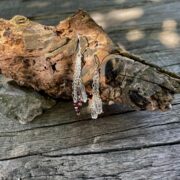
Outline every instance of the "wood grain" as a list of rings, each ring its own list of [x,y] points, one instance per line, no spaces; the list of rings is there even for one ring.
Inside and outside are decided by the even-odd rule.
[[[72,105],[68,102],[62,102],[55,107],[55,109],[48,111],[42,116],[37,118],[33,123],[25,125],[20,125],[16,122],[0,116],[0,179],[17,180],[18,178],[27,180],[62,179],[95,179],[100,180],[123,179],[128,179],[138,180],[143,179],[168,179],[173,180],[180,179],[180,157],[179,153],[180,149],[180,95],[177,95],[172,110],[164,113],[156,112],[152,113],[143,111],[137,112],[129,110],[116,112],[112,115],[112,109],[109,109],[111,115],[94,120],[90,120],[85,114],[80,118],[75,117]],[[102,0],[104,1],[86,1],[82,0],[76,1],[71,0],[66,2],[59,0],[46,1],[18,0],[2,0],[0,3],[0,16],[4,18],[9,18],[16,14],[22,14],[40,22],[53,25],[73,13],[76,9],[81,7],[89,11],[100,24],[104,21],[98,18],[97,13],[102,14],[105,22],[108,13],[118,10],[124,9],[139,8],[143,9],[143,15],[137,19],[133,19],[123,22],[115,17],[106,22],[110,25],[104,27],[114,41],[123,45],[132,52],[140,55],[152,62],[165,67],[175,72],[180,73],[179,58],[180,49],[179,44],[172,48],[168,47],[160,41],[159,35],[163,30],[163,22],[169,19],[173,20],[177,23],[175,33],[179,34],[180,10],[179,12],[180,4],[178,0],[151,1],[138,0],[114,1]],[[134,41],[129,41],[126,36],[128,32],[135,29],[140,30],[145,35],[141,39]]]

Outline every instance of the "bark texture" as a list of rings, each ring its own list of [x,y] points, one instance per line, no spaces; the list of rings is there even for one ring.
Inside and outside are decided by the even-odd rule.
[[[79,11],[72,16],[61,22],[56,26],[45,26],[32,21],[23,16],[16,16],[9,20],[0,19],[0,69],[2,74],[12,78],[20,85],[33,87],[36,91],[43,91],[54,98],[72,98],[72,83],[75,63],[78,46],[80,44],[83,63],[82,68],[82,80],[85,86],[89,99],[92,95],[92,81],[94,72],[96,68],[95,58],[98,62],[100,71],[100,94],[103,102],[112,102],[126,104],[138,109],[142,109],[155,110],[159,109],[163,111],[169,109],[173,98],[173,93],[180,93],[180,77],[172,73],[166,71],[154,65],[148,63],[122,49],[116,45],[111,40],[101,27],[97,25],[87,13],[83,11]]]

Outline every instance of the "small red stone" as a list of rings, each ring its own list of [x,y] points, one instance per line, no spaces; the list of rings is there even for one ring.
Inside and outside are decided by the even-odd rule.
[[[82,101],[78,102],[78,106],[82,106],[82,102],[80,102]]]

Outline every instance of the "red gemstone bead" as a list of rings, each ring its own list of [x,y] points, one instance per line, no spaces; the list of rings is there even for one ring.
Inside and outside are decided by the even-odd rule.
[[[78,106],[82,106],[82,102],[78,102]]]

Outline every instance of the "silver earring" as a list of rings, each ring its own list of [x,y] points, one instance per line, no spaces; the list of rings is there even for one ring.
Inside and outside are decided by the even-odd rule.
[[[94,56],[94,60],[95,60],[96,67],[93,78],[92,91],[92,98],[90,106],[91,114],[92,119],[97,119],[98,115],[102,113],[103,111],[102,106],[102,102],[99,91],[100,85],[100,76],[99,67],[98,60],[96,56]]]
[[[81,77],[82,56],[81,52],[80,39],[79,35],[77,35],[78,39],[78,45],[77,52],[75,60],[75,64],[74,71],[72,87],[73,91],[72,95],[74,104],[75,112],[76,110],[77,115],[80,115],[80,107],[81,107],[83,102],[87,102],[87,96],[84,85],[82,83]]]

